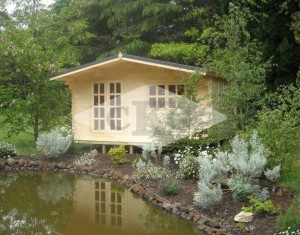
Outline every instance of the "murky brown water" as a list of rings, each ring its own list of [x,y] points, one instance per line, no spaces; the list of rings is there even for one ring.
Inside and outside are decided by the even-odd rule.
[[[162,211],[145,202],[115,182],[83,176],[55,173],[44,172],[40,173],[26,172],[18,173],[0,173],[0,234],[35,235],[51,234],[60,235],[140,235],[148,234],[163,235],[182,235],[205,234],[195,231],[194,224]]]

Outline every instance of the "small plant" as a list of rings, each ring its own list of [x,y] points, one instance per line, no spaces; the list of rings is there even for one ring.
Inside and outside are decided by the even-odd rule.
[[[239,222],[235,224],[235,227],[241,230],[244,230],[245,228],[245,223],[241,222]]]
[[[169,180],[167,180],[164,184],[162,189],[162,193],[165,195],[169,195],[169,196],[173,195],[177,195],[179,190],[179,185],[177,180],[171,179]]]
[[[163,159],[163,165],[165,166],[169,166],[170,164],[170,157],[167,155],[165,155]]]
[[[160,167],[153,166],[152,164],[148,164],[148,165],[142,168],[137,168],[133,175],[133,178],[142,179],[163,179],[168,177],[169,173],[169,171],[164,168]]]
[[[124,145],[120,145],[120,146],[115,148],[111,148],[108,153],[112,158],[114,163],[120,165],[125,164],[127,162],[127,158],[126,160],[125,155],[127,151],[125,149]]]
[[[300,234],[300,213],[299,209],[300,203],[300,199],[296,199],[294,203],[291,206],[286,212],[285,214],[282,214],[278,216],[276,223],[276,228],[283,233],[278,233],[281,234]],[[286,233],[283,232],[287,231]],[[298,233],[295,232],[297,231]]]
[[[7,158],[11,157],[15,157],[17,154],[15,146],[11,144],[4,142],[0,142],[0,158],[6,159]]]
[[[65,136],[65,137],[56,129],[48,133],[41,134],[38,138],[36,142],[37,149],[47,156],[50,157],[56,157],[67,152],[72,143],[73,137],[69,136]]]
[[[260,214],[276,214],[280,212],[280,208],[276,208],[271,200],[268,200],[264,201],[259,198],[250,196],[248,197],[250,201],[250,202],[252,205],[248,207],[242,207],[242,210],[246,212],[252,212]]]
[[[196,157],[190,153],[184,156],[184,158],[180,161],[179,166],[179,177],[182,179],[198,179],[199,165],[199,163]]]
[[[74,161],[74,163],[78,166],[90,166],[94,164],[96,160],[95,160],[94,156],[90,153],[84,153],[84,154]]]

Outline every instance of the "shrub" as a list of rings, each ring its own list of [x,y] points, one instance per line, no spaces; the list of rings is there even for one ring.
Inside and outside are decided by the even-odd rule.
[[[89,166],[94,164],[96,160],[95,160],[94,156],[90,153],[84,153],[84,154],[79,157],[79,158],[74,161],[74,163],[78,166]]]
[[[6,159],[7,158],[11,157],[15,157],[17,154],[15,146],[11,144],[4,142],[0,142],[0,158]]]
[[[114,163],[117,164],[122,165],[120,164],[124,164],[128,161],[127,160],[125,157],[126,151],[124,145],[120,145],[119,147],[115,148],[111,148],[108,153],[112,158]]]
[[[229,178],[228,185],[229,187],[232,192],[232,195],[235,200],[243,200],[247,199],[248,196],[253,195],[258,195],[260,191],[260,186],[258,185],[258,181],[248,177],[245,177],[241,175],[234,175],[230,180]]]
[[[275,166],[272,170],[269,169],[266,171],[264,173],[267,179],[274,182],[275,180],[276,182],[277,178],[279,178],[280,175],[281,165],[277,165],[279,166]]]
[[[179,166],[179,174],[180,178],[185,179],[198,179],[199,165],[199,161],[198,163],[197,157],[189,153],[188,154],[184,156],[184,158],[180,161]]]
[[[72,141],[72,137],[68,136],[64,137],[57,129],[55,130],[50,131],[52,132],[42,134],[39,136],[36,142],[37,149],[47,156],[50,157],[57,157],[58,155],[66,153],[71,145]]]
[[[163,165],[165,166],[169,166],[170,164],[170,157],[167,155],[165,155],[163,159]]]
[[[169,174],[169,171],[164,168],[160,167],[153,166],[152,164],[148,164],[148,165],[142,168],[137,168],[133,175],[133,178],[142,179],[160,179],[167,178]]]
[[[164,184],[162,189],[162,193],[165,195],[177,195],[179,190],[179,185],[177,180],[171,179],[169,180],[167,180]]]
[[[248,196],[251,206],[247,207],[242,207],[242,210],[248,212],[252,212],[260,214],[275,214],[279,213],[280,209],[281,208],[276,208],[271,200],[268,200],[264,201],[259,198],[251,196]]]
[[[195,194],[194,192],[194,201],[195,205],[200,207],[203,208],[208,208],[221,202],[223,193],[221,189],[220,184],[216,185],[208,185],[207,183],[200,180],[199,182],[198,180],[198,190]]]

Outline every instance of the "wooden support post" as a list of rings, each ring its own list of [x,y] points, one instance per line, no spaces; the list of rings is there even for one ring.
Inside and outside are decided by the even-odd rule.
[[[131,154],[135,153],[133,151],[133,145],[131,145],[129,146],[130,150],[129,153]]]
[[[102,144],[102,154],[106,154],[106,145],[104,144]]]

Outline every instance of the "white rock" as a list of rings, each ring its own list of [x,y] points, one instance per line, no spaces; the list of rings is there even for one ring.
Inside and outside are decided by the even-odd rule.
[[[15,161],[14,159],[10,157],[10,158],[7,159],[8,166],[9,165],[11,166],[14,165]]]
[[[251,212],[245,212],[243,211],[241,212],[234,217],[234,221],[236,222],[240,222],[247,223],[252,221],[253,219],[253,213]]]
[[[94,157],[98,156],[99,152],[95,149],[94,149],[90,151],[90,154]]]

